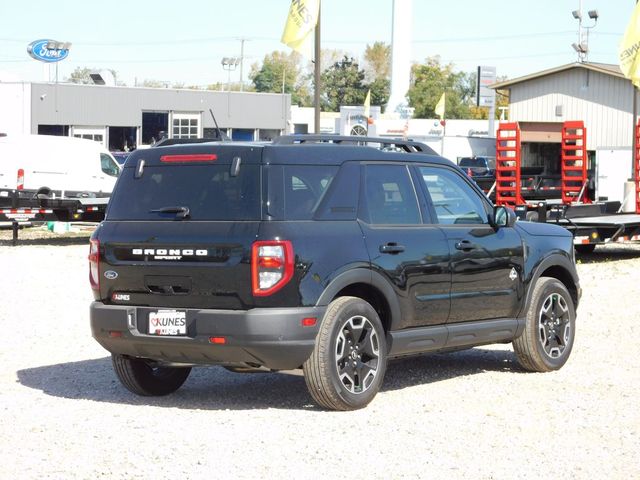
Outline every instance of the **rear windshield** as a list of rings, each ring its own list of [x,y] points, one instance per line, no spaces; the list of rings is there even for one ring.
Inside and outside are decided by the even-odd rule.
[[[460,166],[473,167],[485,167],[488,165],[487,164],[486,160],[477,158],[462,158],[459,163]]]
[[[164,213],[151,211],[163,209],[167,210],[186,207],[190,214],[182,221],[215,220],[259,220],[261,211],[260,192],[260,165],[242,165],[237,176],[230,176],[230,165],[161,165],[145,167],[141,178],[134,178],[135,168],[124,168],[111,198],[106,220],[163,220],[172,221],[181,215],[171,211]]]

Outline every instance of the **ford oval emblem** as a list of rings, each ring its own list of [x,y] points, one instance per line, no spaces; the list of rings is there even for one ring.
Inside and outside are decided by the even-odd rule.
[[[69,53],[69,44],[48,39],[42,39],[31,42],[28,46],[27,49],[28,54],[33,58],[40,61],[49,63],[61,61],[68,57]]]
[[[104,272],[104,277],[108,279],[109,280],[113,280],[117,278],[118,277],[118,273],[114,271],[109,270]]]

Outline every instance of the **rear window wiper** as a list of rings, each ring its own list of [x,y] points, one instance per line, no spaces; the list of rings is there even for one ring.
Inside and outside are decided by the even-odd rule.
[[[177,219],[182,219],[186,218],[190,216],[190,211],[188,207],[184,206],[168,206],[160,208],[149,210],[150,213],[175,213]]]

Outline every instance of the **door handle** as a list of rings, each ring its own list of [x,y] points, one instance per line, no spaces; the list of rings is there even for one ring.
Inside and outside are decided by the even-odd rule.
[[[382,253],[397,254],[405,251],[405,247],[392,242],[382,245],[380,245],[379,250]]]
[[[480,248],[475,244],[473,243],[468,240],[463,240],[456,243],[455,246],[456,250],[469,251],[474,250]]]

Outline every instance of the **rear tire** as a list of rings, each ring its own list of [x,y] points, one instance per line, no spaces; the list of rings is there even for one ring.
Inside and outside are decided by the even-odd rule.
[[[575,321],[576,315],[572,297],[564,285],[558,279],[547,277],[541,277],[535,284],[529,309],[526,318],[525,330],[513,343],[514,348],[519,364],[526,370],[538,372],[546,372],[560,369],[565,364],[569,357],[573,346],[575,335]]]
[[[186,380],[190,373],[192,367],[153,367],[145,360],[136,358],[128,357],[116,354],[112,354],[112,361],[113,367],[118,378],[125,388],[135,394],[143,396],[160,396],[167,395],[174,392],[181,387]]]
[[[333,410],[353,410],[365,407],[375,396],[382,385],[387,363],[387,353],[384,329],[377,313],[371,305],[362,299],[354,297],[340,297],[330,304],[323,318],[316,340],[312,355],[303,365],[304,377],[309,391],[314,400],[321,406]]]

